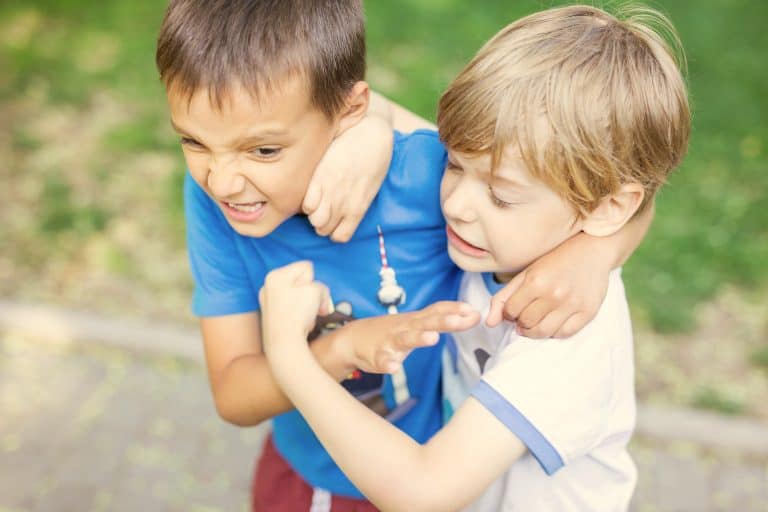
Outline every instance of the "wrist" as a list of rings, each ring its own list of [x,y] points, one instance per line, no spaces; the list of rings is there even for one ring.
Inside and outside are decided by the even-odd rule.
[[[319,365],[306,342],[303,342],[303,348],[295,347],[282,347],[267,354],[267,359],[273,376],[282,390],[287,393],[287,387],[292,381],[296,381],[296,375],[302,375],[308,366],[314,364]]]
[[[281,332],[278,337],[271,338],[269,343],[265,344],[265,352],[269,364],[274,374],[283,373],[283,369],[289,372],[293,371],[291,368],[295,362],[302,356],[303,351],[309,352],[306,336],[303,337],[295,332]]]
[[[305,335],[295,329],[290,329],[282,328],[274,331],[265,330],[263,334],[264,338],[263,342],[264,350],[271,363],[278,363],[287,358],[290,358],[293,353],[301,350],[301,347],[307,345]]]
[[[353,344],[354,338],[349,335],[350,328],[349,324],[336,331],[330,342],[331,345],[330,350],[336,363],[339,372],[343,377],[354,371],[358,368],[357,360]]]
[[[313,355],[323,369],[331,376],[338,381],[342,380],[357,368],[355,361],[354,352],[351,342],[351,337],[346,335],[346,327],[342,327],[312,342],[309,347]]]
[[[584,254],[587,261],[592,260],[597,265],[601,265],[608,272],[615,268],[621,267],[621,257],[620,244],[616,237],[619,235],[614,235],[610,237],[601,237],[593,236],[585,233],[581,233],[575,237],[571,241],[577,248],[576,250]]]

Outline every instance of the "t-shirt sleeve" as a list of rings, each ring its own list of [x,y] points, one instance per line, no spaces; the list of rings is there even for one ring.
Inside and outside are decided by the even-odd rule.
[[[484,374],[482,379],[470,393],[514,433],[527,447],[546,473],[551,475],[570,461],[590,451],[599,441],[605,430],[610,409],[612,368],[610,355],[599,354],[599,346],[610,351],[604,344],[592,342],[586,338],[590,335],[588,328],[569,340],[533,340],[519,337],[503,350],[496,364]]]
[[[264,275],[256,255],[246,268],[236,241],[239,235],[232,229],[219,209],[188,173],[184,185],[184,199],[187,242],[190,264],[194,282],[192,309],[195,316],[208,317],[242,313],[259,310],[258,298],[249,275],[253,274]]]

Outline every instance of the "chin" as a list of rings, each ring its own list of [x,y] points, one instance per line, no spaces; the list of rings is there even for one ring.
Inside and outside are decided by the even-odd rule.
[[[448,254],[451,260],[462,270],[468,272],[494,272],[498,270],[490,257],[480,258],[469,256],[448,245]]]
[[[252,223],[237,222],[227,219],[228,222],[233,229],[240,235],[254,238],[261,238],[267,236],[280,226],[285,219],[276,222],[272,219],[262,219],[256,222]]]

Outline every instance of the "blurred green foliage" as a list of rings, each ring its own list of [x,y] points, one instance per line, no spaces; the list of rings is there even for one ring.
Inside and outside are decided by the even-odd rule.
[[[768,346],[759,348],[753,351],[750,358],[752,363],[757,366],[762,368],[768,372]]]
[[[734,415],[741,414],[745,408],[745,404],[741,401],[725,395],[722,391],[713,387],[701,387],[695,392],[690,404],[697,408],[706,409],[725,414]]]
[[[688,55],[694,130],[689,156],[658,199],[656,222],[646,240],[628,264],[624,274],[635,315],[663,332],[690,329],[695,305],[710,298],[728,283],[752,289],[766,288],[768,253],[768,180],[766,148],[768,141],[768,67],[763,64],[768,46],[768,2],[709,0],[693,3],[681,0],[666,0],[652,4],[669,14],[678,28]],[[0,102],[6,109],[21,97],[44,96],[43,108],[65,105],[83,109],[100,91],[107,91],[130,109],[129,114],[105,134],[94,162],[85,164],[85,170],[111,180],[107,164],[142,152],[175,151],[179,173],[149,186],[161,188],[163,218],[179,249],[183,243],[180,185],[183,163],[167,124],[164,95],[154,67],[155,40],[165,3],[152,0],[93,2],[85,0],[4,0],[0,7]],[[372,86],[431,120],[440,93],[481,44],[505,23],[556,2],[487,0],[480,3],[463,0],[370,0],[366,2],[369,49],[369,76]],[[44,186],[45,201],[36,224],[41,239],[61,230],[85,233],[102,231],[111,219],[110,205],[74,201],[70,184],[49,175]],[[22,131],[13,131],[12,150],[23,155],[51,142]],[[702,402],[718,402],[704,392]]]

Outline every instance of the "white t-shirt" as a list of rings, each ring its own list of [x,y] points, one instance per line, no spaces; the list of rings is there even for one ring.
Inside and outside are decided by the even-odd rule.
[[[447,344],[443,357],[444,404],[447,419],[467,396],[473,396],[514,433],[529,450],[474,503],[465,510],[481,512],[514,511],[627,511],[637,478],[636,469],[626,449],[635,424],[634,368],[631,324],[620,269],[611,273],[606,297],[595,319],[577,334],[566,340],[533,340],[517,335],[513,327],[506,323],[490,329],[484,323],[492,295],[502,286],[495,283],[491,274],[465,273],[458,297],[481,311],[483,319],[474,329],[456,334]]]

